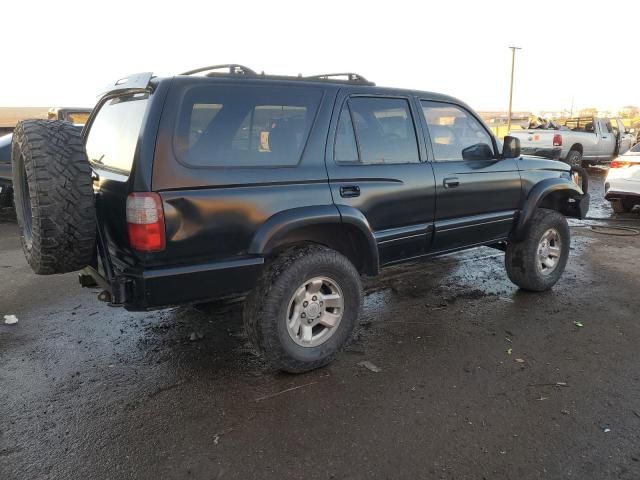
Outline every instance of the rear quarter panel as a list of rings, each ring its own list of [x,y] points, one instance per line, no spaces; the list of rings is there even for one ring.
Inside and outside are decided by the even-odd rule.
[[[158,134],[152,181],[152,190],[158,192],[162,198],[165,214],[167,242],[165,251],[153,255],[149,262],[166,265],[237,259],[255,254],[251,249],[252,243],[262,226],[276,214],[308,207],[324,206],[339,220],[339,213],[333,204],[324,161],[326,134],[330,120],[335,93],[324,89],[317,114],[298,165],[278,168],[240,167],[194,168],[178,161],[172,143],[183,89],[188,88],[190,79],[176,78],[167,99]]]

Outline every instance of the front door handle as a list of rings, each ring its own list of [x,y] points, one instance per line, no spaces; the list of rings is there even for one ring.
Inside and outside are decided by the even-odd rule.
[[[349,198],[358,197],[360,194],[360,187],[355,185],[350,185],[348,186],[341,186],[340,189],[340,193],[341,197],[345,198]]]
[[[445,178],[443,182],[445,188],[453,188],[458,187],[460,183],[458,178],[456,177],[448,177],[450,178]]]

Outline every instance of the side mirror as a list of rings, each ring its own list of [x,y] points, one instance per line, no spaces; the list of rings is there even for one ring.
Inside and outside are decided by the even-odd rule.
[[[505,136],[503,142],[502,158],[517,158],[521,156],[521,150],[520,141],[518,138],[510,136]]]
[[[463,160],[487,160],[495,158],[492,148],[488,145],[484,143],[479,143],[470,146],[462,150],[462,156]]]

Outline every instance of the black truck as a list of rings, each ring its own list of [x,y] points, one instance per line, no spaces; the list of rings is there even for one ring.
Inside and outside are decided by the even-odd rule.
[[[104,289],[100,298],[132,310],[145,310],[245,294],[244,319],[248,337],[274,367],[297,373],[326,365],[351,336],[362,305],[361,275],[375,275],[386,266],[484,245],[504,250],[507,276],[522,289],[541,291],[551,288],[560,278],[568,259],[570,238],[566,216],[584,218],[590,200],[580,170],[556,161],[520,155],[519,140],[507,136],[501,146],[470,107],[452,97],[428,92],[378,87],[355,73],[301,77],[262,75],[238,64],[202,68],[166,79],[142,73],[119,80],[102,96],[81,133],[65,122],[23,121],[15,129],[12,154],[17,215],[25,255],[35,273],[52,274],[81,270],[80,281],[85,286],[98,284]]]

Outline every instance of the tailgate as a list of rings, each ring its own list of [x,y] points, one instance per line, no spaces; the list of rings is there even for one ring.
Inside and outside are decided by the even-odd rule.
[[[509,132],[509,135],[519,139],[522,147],[547,148],[553,147],[553,138],[557,131],[527,130],[529,131],[515,131]]]

